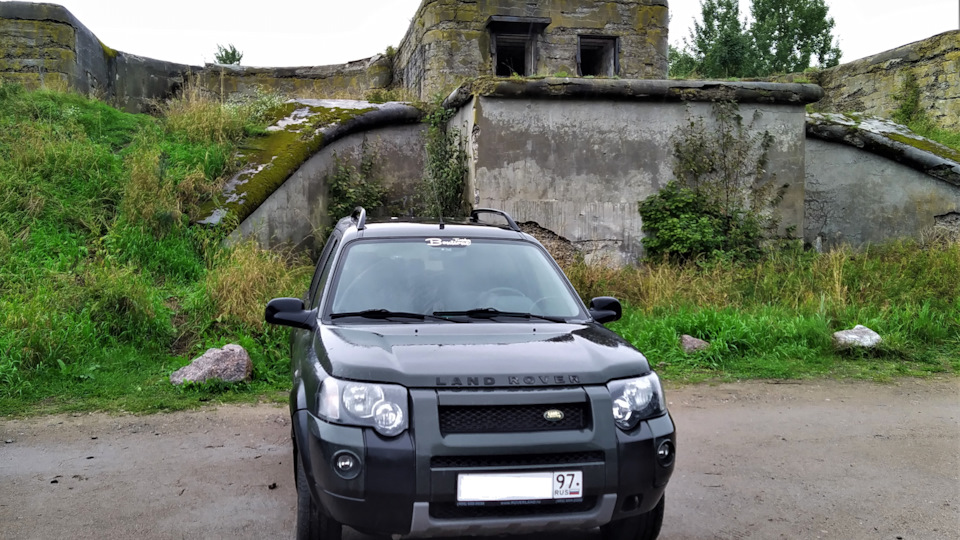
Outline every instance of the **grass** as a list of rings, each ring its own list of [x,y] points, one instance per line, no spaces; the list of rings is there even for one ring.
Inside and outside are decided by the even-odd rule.
[[[786,248],[769,255],[757,264],[653,264],[613,270],[575,263],[566,271],[585,299],[608,293],[624,300],[624,319],[609,326],[644,352],[666,379],[693,381],[712,379],[843,377],[882,380],[898,377],[960,372],[960,281],[953,278],[960,269],[960,241],[938,241],[925,244],[903,241],[856,251],[848,248],[821,254]],[[873,351],[834,351],[831,333],[864,324],[881,334],[885,343]],[[685,333],[712,343],[707,350],[687,355],[679,348],[679,336]]]
[[[273,400],[287,383],[286,333],[259,324],[266,297],[277,294],[296,295],[307,287],[309,264],[286,254],[262,252],[248,243],[225,250],[220,242],[228,230],[188,225],[197,207],[215,195],[231,169],[235,149],[242,140],[263,132],[277,98],[265,95],[248,103],[220,105],[193,94],[164,105],[158,117],[127,114],[77,95],[43,91],[29,92],[16,85],[0,85],[0,415],[39,411],[89,409],[151,411],[193,407],[210,400],[253,400],[264,394]],[[208,348],[232,342],[245,346],[254,361],[253,382],[235,387],[217,384],[178,388],[168,384],[168,375]]]
[[[234,150],[248,138],[262,133],[278,100],[266,95],[245,104],[219,104],[192,93],[161,108],[159,116],[131,115],[76,95],[24,89],[0,84],[0,416],[80,410],[147,412],[183,409],[211,402],[282,400],[289,383],[288,332],[262,324],[262,308],[269,297],[300,295],[308,286],[312,264],[291,253],[262,251],[250,243],[221,247],[230,224],[219,229],[189,225],[191,216],[215,194],[232,169]],[[584,297],[614,294],[625,301],[625,317],[612,327],[638,346],[665,377],[674,380],[757,378],[852,377],[885,380],[898,376],[958,372],[960,364],[960,243],[942,242],[901,242],[857,252],[848,249],[822,255],[787,248],[753,264],[686,265],[654,264],[617,270],[573,264],[566,270]],[[254,362],[253,381],[239,385],[211,384],[174,388],[167,376],[207,349],[237,342],[248,350]],[[859,323],[872,327],[884,336],[886,345],[871,353],[834,353],[828,333]],[[712,341],[711,349],[692,355],[681,354],[676,341],[682,332]]]

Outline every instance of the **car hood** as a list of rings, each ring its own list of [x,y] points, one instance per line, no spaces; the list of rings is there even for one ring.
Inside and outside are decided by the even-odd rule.
[[[523,324],[482,322],[458,324],[389,324],[364,326],[344,325],[322,325],[314,336],[316,353],[331,375],[341,379],[402,384],[408,387],[450,388],[469,387],[567,386],[585,384],[604,384],[610,380],[646,374],[650,371],[646,358],[622,338],[598,324]]]

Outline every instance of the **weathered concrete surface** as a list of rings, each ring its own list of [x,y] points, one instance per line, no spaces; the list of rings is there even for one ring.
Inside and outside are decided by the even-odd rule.
[[[891,160],[847,145],[808,138],[806,145],[806,213],[804,236],[807,241],[814,242],[819,235],[825,248],[845,243],[857,246],[867,243],[879,243],[895,238],[915,238],[935,225],[938,217],[960,212],[960,191],[954,186]]]
[[[538,2],[518,2],[514,0],[482,0],[471,2],[456,0],[424,0],[411,22],[410,28],[399,46],[395,60],[394,80],[425,100],[438,92],[447,93],[471,77],[494,74],[488,23],[492,16],[513,17],[544,20],[545,26],[536,38],[536,61],[527,75],[577,74],[577,53],[580,35],[619,37],[619,78],[655,79],[665,78],[667,71],[668,9],[666,0],[599,0],[586,2],[578,0],[546,0]]]
[[[362,99],[367,92],[374,89],[384,89],[390,86],[392,79],[392,60],[382,55],[339,65],[280,68],[209,64],[189,79],[218,99],[234,99],[255,95],[258,91],[275,92],[286,96],[299,98]]]
[[[374,174],[388,190],[388,207],[410,208],[415,187],[422,177],[424,162],[424,124],[407,124],[381,127],[345,136],[326,146],[307,160],[243,222],[230,237],[231,241],[244,237],[254,237],[262,247],[292,245],[314,249],[314,233],[323,226],[331,224],[331,218],[327,216],[327,192],[326,177],[335,170],[337,158],[358,166],[363,151],[373,154],[375,166]]]
[[[960,152],[953,149],[917,135],[905,127],[885,119],[867,116],[857,113],[840,114],[822,113],[808,114],[807,129],[808,136],[828,141],[844,143],[902,163],[923,173],[960,187]]]
[[[415,107],[401,103],[376,104],[352,100],[318,100],[301,99],[288,101],[285,105],[290,113],[267,129],[268,135],[247,141],[241,156],[245,166],[225,184],[222,197],[204,208],[199,223],[216,224],[229,213],[241,221],[245,220],[292,175],[306,161],[319,150],[345,136],[381,127],[417,122],[423,113]]]
[[[806,159],[806,190],[804,240],[815,244],[818,238],[826,248],[845,243],[856,246],[903,237],[918,237],[941,223],[949,225],[952,215],[960,216],[960,163],[956,162],[957,152],[921,138],[888,121],[856,115],[810,115],[807,126]]]
[[[519,221],[534,222],[571,241],[590,260],[599,259],[615,265],[632,262],[642,255],[642,224],[637,205],[674,178],[672,136],[693,118],[703,118],[708,129],[715,124],[711,96],[758,91],[757,83],[679,82],[674,89],[669,81],[597,81],[605,95],[591,100],[585,89],[590,80],[570,84],[559,78],[529,83],[535,89],[530,98],[517,90],[517,83],[496,84],[464,105],[451,123],[468,140],[468,195],[473,205],[502,208]],[[766,179],[789,186],[780,209],[783,226],[803,230],[804,172],[804,103],[819,94],[806,85],[765,85],[785,94],[779,100],[766,90],[761,95],[772,103],[740,102],[740,112],[750,135],[769,131],[775,141],[769,152],[767,170],[776,173]],[[549,99],[539,94],[543,88],[555,92]],[[561,92],[568,87],[575,94],[570,98]],[[450,101],[463,100],[463,93],[456,93]],[[664,95],[676,95],[674,100],[663,99]],[[692,101],[680,101],[683,95]]]
[[[808,75],[825,90],[825,98],[815,106],[819,111],[842,113],[854,111],[886,117],[899,106],[893,97],[900,92],[904,76],[908,71],[914,75],[920,88],[920,105],[932,118],[948,129],[960,130],[960,31],[950,31],[882,53]]]
[[[0,2],[0,50],[5,51],[0,60],[0,79],[20,82],[28,88],[72,89],[84,94],[100,98],[128,111],[138,112],[147,108],[151,100],[169,97],[183,86],[185,73],[200,68],[141,57],[110,49],[66,9],[59,5],[15,2]]]

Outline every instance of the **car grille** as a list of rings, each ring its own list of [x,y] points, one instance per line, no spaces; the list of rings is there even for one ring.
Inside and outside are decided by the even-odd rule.
[[[497,506],[458,506],[454,503],[431,503],[429,512],[431,517],[437,519],[461,519],[507,517],[515,517],[562,514],[584,512],[591,510],[596,506],[596,497],[586,497],[586,498],[565,502],[549,504],[511,505]]]
[[[563,465],[591,463],[604,463],[604,453],[600,451],[586,452],[541,454],[517,455],[465,456],[435,456],[431,458],[431,468],[437,469],[441,468],[518,467]]]
[[[586,403],[566,403],[555,405],[456,406],[440,406],[439,411],[440,434],[529,432],[585,429],[588,415]],[[563,412],[563,419],[555,421],[547,420],[543,414],[552,408]]]

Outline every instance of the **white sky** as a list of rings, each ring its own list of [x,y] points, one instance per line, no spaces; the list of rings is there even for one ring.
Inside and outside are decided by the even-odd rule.
[[[242,64],[250,66],[304,66],[336,64],[368,57],[400,43],[421,0],[166,0],[159,2],[135,0],[48,0],[65,6],[106,45],[125,52],[162,60],[197,65],[212,61],[217,44],[234,44],[244,55]],[[826,0],[836,24],[833,34],[839,38],[844,62],[878,53],[957,28],[960,23],[960,0]],[[671,0],[670,43],[680,44],[700,12],[700,0]],[[749,0],[741,0],[741,16],[749,15]]]

